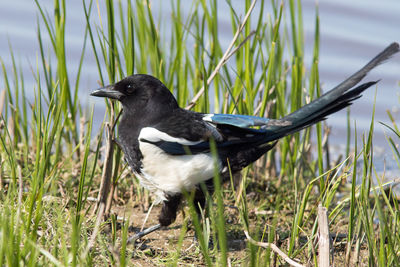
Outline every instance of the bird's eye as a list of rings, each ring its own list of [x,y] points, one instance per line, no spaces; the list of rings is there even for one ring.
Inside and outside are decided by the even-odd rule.
[[[134,88],[132,84],[128,84],[127,86],[126,84],[126,89],[127,93],[132,93],[134,90]]]

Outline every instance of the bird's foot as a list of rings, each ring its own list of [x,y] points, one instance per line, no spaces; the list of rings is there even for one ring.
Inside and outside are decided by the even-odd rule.
[[[134,235],[128,238],[127,243],[136,243],[137,240],[155,231],[160,229],[161,228],[161,224],[157,224],[137,233]]]

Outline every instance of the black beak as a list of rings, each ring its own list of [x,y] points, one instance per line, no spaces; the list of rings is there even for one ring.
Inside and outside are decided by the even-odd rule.
[[[114,87],[114,85],[109,85],[95,90],[89,95],[99,97],[105,97],[113,99],[119,100],[124,96],[125,96],[124,94],[118,91],[113,89]]]

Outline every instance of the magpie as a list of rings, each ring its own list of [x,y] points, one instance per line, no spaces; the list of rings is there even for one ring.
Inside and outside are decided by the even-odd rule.
[[[362,68],[331,90],[294,112],[280,119],[274,119],[245,115],[219,114],[207,114],[194,112],[180,108],[172,93],[161,81],[152,76],[144,74],[135,74],[125,78],[118,82],[93,91],[90,95],[118,100],[122,105],[123,109],[118,131],[118,142],[125,155],[125,159],[142,185],[156,196],[156,202],[162,202],[163,206],[158,219],[160,223],[133,236],[130,241],[135,240],[163,226],[167,226],[174,222],[184,191],[194,191],[194,205],[199,209],[205,207],[205,194],[199,185],[204,182],[211,194],[215,166],[210,143],[214,142],[218,154],[217,167],[222,177],[229,177],[229,172],[237,172],[252,163],[274,147],[278,139],[299,131],[323,120],[329,115],[343,109],[360,97],[362,92],[379,81],[372,81],[356,86],[366,75],[369,71],[399,51],[399,43],[392,43]]]

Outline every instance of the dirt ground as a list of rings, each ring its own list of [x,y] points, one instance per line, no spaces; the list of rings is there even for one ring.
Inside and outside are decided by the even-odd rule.
[[[128,245],[128,251],[131,255],[128,266],[163,266],[167,260],[177,254],[177,247],[184,222],[184,212],[180,211],[175,222],[171,226],[154,232],[142,238],[134,245],[132,244]],[[235,208],[226,208],[227,214],[227,233],[229,254],[228,254],[229,260],[236,264],[231,265],[236,265],[245,266],[245,260],[248,255],[246,238],[239,220],[239,213]],[[179,252],[179,266],[206,266],[205,262],[199,248],[199,244],[195,239],[195,233],[189,221],[188,226],[188,230],[184,236],[182,246]],[[148,212],[140,206],[125,205],[114,207],[112,211],[120,217],[125,215],[125,218],[129,218],[128,236],[132,236],[140,230]],[[345,250],[344,234],[339,233],[345,233],[345,228],[341,229],[338,227],[338,232],[333,233],[333,252],[335,266],[344,266]],[[154,225],[158,223],[158,215],[161,209],[161,204],[153,207],[145,224],[145,228]],[[277,245],[284,251],[286,250],[289,238],[289,232],[282,230],[277,233]],[[367,251],[362,249],[361,253],[366,255],[360,255],[365,262],[352,263],[352,266],[362,266],[368,262],[368,258]],[[250,216],[253,224],[262,223],[266,223],[255,216]],[[308,238],[304,236],[299,242],[304,244]],[[283,262],[282,259],[277,259],[276,258],[278,267]],[[313,262],[302,262],[308,266],[313,266]]]
[[[175,222],[168,227],[159,230],[149,234],[141,239],[137,241],[135,245],[128,245],[133,252],[131,262],[135,266],[158,266],[162,265],[162,258],[168,257],[173,253],[177,253],[177,245],[181,234],[184,221],[184,211],[181,209],[178,214]],[[227,232],[229,255],[231,259],[236,260],[244,258],[247,244],[246,238],[243,232],[239,232],[233,229],[240,227],[238,219],[239,216],[238,211],[233,208],[228,208],[228,222],[230,226]],[[198,266],[206,266],[199,249],[199,245],[195,238],[195,232],[190,221],[189,221],[187,231],[183,239],[182,246],[180,250],[180,265],[185,266],[188,264]],[[139,206],[132,207],[131,205],[113,207],[113,212],[117,214],[119,218],[125,214],[125,219],[129,218],[128,236],[132,236],[140,230],[148,212]],[[153,207],[149,215],[144,228],[149,227],[158,223],[158,215],[161,209],[161,204]]]

